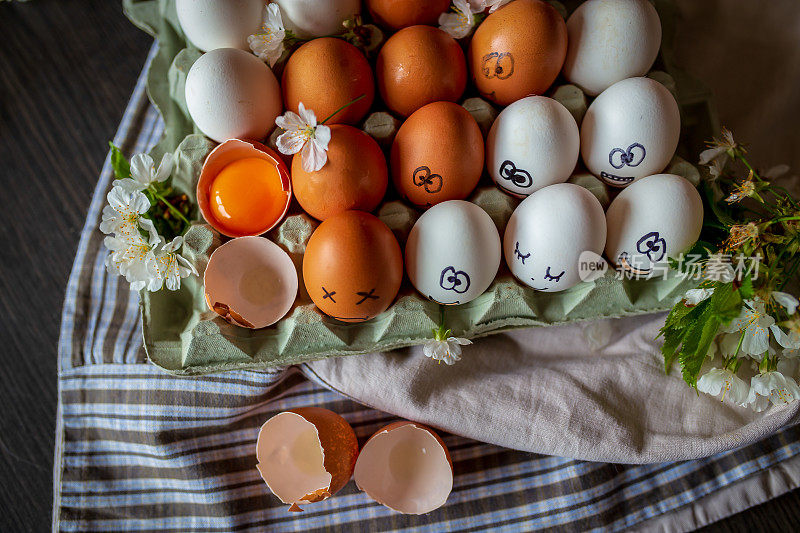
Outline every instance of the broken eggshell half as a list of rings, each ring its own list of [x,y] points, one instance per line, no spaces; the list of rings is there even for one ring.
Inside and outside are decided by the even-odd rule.
[[[232,324],[252,329],[262,328],[273,324],[287,314],[293,305],[298,291],[298,278],[297,271],[289,255],[278,245],[263,237],[254,236],[232,239],[215,250],[210,257],[204,273],[204,289],[206,301],[210,309]]]
[[[229,139],[222,143],[209,153],[203,164],[196,191],[199,209],[206,222],[222,234],[231,237],[236,237],[260,235],[272,229],[285,217],[291,202],[292,192],[289,169],[284,160],[273,150],[259,142],[236,139]],[[269,211],[273,216],[268,217],[260,227],[245,231],[235,229],[217,217],[213,206],[212,189],[216,179],[231,164],[252,158],[265,160],[274,170],[267,176],[261,176],[260,184],[264,185],[263,180],[267,181],[272,191],[278,191],[279,197],[262,199],[265,211],[270,207]],[[241,191],[234,200],[241,201],[248,199],[250,194],[248,184],[243,183]],[[259,176],[248,176],[248,179],[255,179]]]
[[[277,414],[264,423],[259,431],[256,448],[257,467],[268,488],[284,503],[290,505],[289,511],[302,511],[300,505],[324,500],[339,491],[351,478],[358,453],[358,442],[352,427],[339,415],[329,410],[315,407],[303,407]]]
[[[453,488],[453,469],[449,451],[440,437],[431,429],[413,422],[402,421],[388,425],[373,435],[363,447],[356,462],[354,476],[357,486],[371,498],[391,509],[406,514],[424,514],[443,506]]]

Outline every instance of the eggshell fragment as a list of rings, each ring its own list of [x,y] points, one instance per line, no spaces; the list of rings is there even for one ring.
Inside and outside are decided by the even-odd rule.
[[[293,32],[295,36],[304,39],[340,34],[346,31],[342,23],[360,13],[360,0],[274,0],[280,7],[285,28]]]
[[[411,422],[401,421],[389,425],[374,434],[363,447],[356,462],[354,476],[357,486],[371,498],[391,509],[406,514],[426,514],[444,505],[453,487],[453,469],[449,451],[440,437],[432,430],[422,425]]]
[[[410,26],[423,24],[430,25],[436,25],[440,14],[448,10],[451,0],[367,0],[367,6],[374,20],[381,25],[396,30]]]
[[[567,51],[567,32],[566,25],[560,14],[549,4],[541,0],[515,0],[488,16],[474,33],[469,49],[469,62],[473,80],[481,95],[497,104],[506,105],[526,96],[543,94],[553,83],[561,70]]]
[[[248,36],[258,32],[262,23],[265,0],[227,0],[223,2],[216,0],[176,0],[176,12],[182,29],[189,41],[202,51],[208,51],[220,48],[236,48],[249,51]]]
[[[257,466],[262,478],[273,493],[284,503],[290,505],[289,511],[302,511],[299,505],[325,500],[340,490],[352,476],[358,452],[358,442],[352,427],[339,415],[329,410],[315,407],[303,407],[280,413],[271,418],[263,424],[259,432],[256,446]]]
[[[580,5],[567,20],[569,46],[563,70],[566,79],[582,88],[589,96],[596,96],[615,83],[627,78],[644,76],[653,65],[661,45],[662,30],[658,14],[652,3],[647,0],[589,0]]]
[[[227,242],[213,252],[204,273],[204,288],[206,301],[210,309],[224,318],[232,324],[252,329],[266,327],[278,321],[291,309],[298,291],[298,278],[296,269],[289,255],[276,244],[263,237],[241,237]]]
[[[300,101],[306,108],[314,111],[319,122],[331,116],[326,124],[355,124],[363,118],[372,105],[375,91],[372,69],[363,54],[353,45],[339,38],[319,38],[304,44],[291,55],[282,74],[282,90],[286,108],[297,113]],[[340,108],[350,103],[360,96],[364,97],[333,115]]]
[[[466,109],[452,102],[435,102],[418,109],[403,123],[394,140],[390,156],[392,179],[398,191],[413,204],[427,207],[449,200],[464,199],[474,190],[483,172],[484,158],[484,143],[480,128],[475,120]]]
[[[281,221],[289,209],[292,193],[288,167],[276,152],[258,142],[230,139],[216,147],[207,157],[203,165],[196,189],[198,205],[202,216],[211,226],[224,235],[231,237],[239,237],[251,235],[260,235],[271,229]],[[284,205],[282,211],[276,211],[281,214],[258,230],[249,233],[233,231],[216,218],[211,207],[211,187],[215,179],[223,169],[232,163],[247,158],[258,158],[263,159],[276,167],[281,181],[280,186],[283,192],[280,200]],[[247,190],[247,183],[242,183],[244,195]]]
[[[258,140],[264,139],[274,127],[275,120],[282,110],[281,91],[277,80],[269,67],[250,52],[232,48],[221,48],[210,51],[198,58],[190,69],[186,79],[185,94],[187,108],[194,123],[206,136],[219,143],[231,138]]]
[[[417,25],[402,29],[390,37],[379,52],[376,65],[376,78],[380,94],[390,110],[402,116],[408,116],[421,107],[432,102],[445,101],[455,102],[461,97],[466,86],[467,70],[463,51],[456,41],[444,31],[430,26]]]

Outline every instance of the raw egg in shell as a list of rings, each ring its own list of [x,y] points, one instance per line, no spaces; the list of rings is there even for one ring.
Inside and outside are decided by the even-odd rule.
[[[273,151],[259,143],[232,139],[215,148],[205,160],[197,186],[197,196],[201,214],[210,225],[226,236],[235,237],[261,234],[273,228],[283,217],[288,209],[291,197],[291,189],[288,168]]]
[[[450,8],[450,0],[367,0],[367,6],[374,20],[380,25],[396,30],[415,25],[437,25],[439,16]]]
[[[181,28],[189,41],[202,51],[208,51],[219,48],[237,48],[250,52],[247,37],[259,31],[261,27],[265,4],[264,0],[227,0],[223,2],[216,0],[176,0],[175,7]]]
[[[476,186],[483,172],[484,160],[484,142],[480,128],[470,113],[460,105],[450,102],[436,102],[427,105],[414,112],[403,124],[395,137],[391,151],[391,169],[393,182],[398,191],[412,203],[418,206],[432,206],[444,201],[466,198]]]
[[[481,95],[500,105],[507,105],[526,96],[543,94],[555,81],[563,65],[567,51],[567,31],[565,22],[555,8],[541,0],[515,0],[489,15],[476,30],[470,43],[469,60],[473,80]]]
[[[363,118],[372,105],[375,91],[372,69],[364,56],[356,47],[341,39],[335,38],[319,38],[304,44],[291,55],[286,65],[282,78],[283,97],[286,108],[297,113],[300,101],[306,108],[315,111],[317,119],[321,121],[330,116],[327,124],[355,124]],[[360,96],[364,97],[332,116],[336,111]]]
[[[456,41],[444,31],[430,26],[418,25],[402,29],[390,37],[379,52],[376,65],[376,75],[379,91],[386,105],[394,112],[402,116],[408,116],[426,104],[439,101],[447,101],[454,102],[460,98],[466,86],[467,71],[463,51]]]
[[[298,278],[296,269],[289,255],[276,244],[263,237],[242,237],[228,241],[213,252],[204,273],[204,293],[209,308],[232,324],[252,329],[262,328],[273,324],[282,318],[291,309],[298,291]]]
[[[295,155],[292,162],[292,178],[294,195],[303,209],[313,217],[322,220],[341,212],[353,209],[365,211],[373,211],[383,198],[388,185],[388,172],[385,157],[376,141],[362,131],[353,127],[344,125],[332,125],[331,130],[331,139],[328,146],[328,160],[319,171],[307,172],[302,168],[302,158],[300,153]]]
[[[310,237],[303,259],[303,276],[307,291],[318,309],[328,316],[344,322],[364,322],[387,310],[396,296],[402,280],[403,266],[401,249],[392,231],[376,217],[368,213],[352,210],[333,215],[322,222]]]

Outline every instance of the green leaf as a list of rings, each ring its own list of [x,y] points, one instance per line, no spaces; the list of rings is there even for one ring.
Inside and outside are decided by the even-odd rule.
[[[683,378],[690,386],[695,387],[698,376],[711,344],[718,332],[719,322],[714,315],[714,309],[712,305],[707,305],[696,321],[690,326],[686,333],[686,337],[679,355]]]
[[[110,160],[111,166],[117,179],[125,179],[131,177],[130,165],[128,161],[122,153],[120,149],[111,142],[109,142],[110,150]]]
[[[753,298],[755,294],[752,280],[749,274],[743,277],[741,284],[739,288],[739,293],[743,301]]]

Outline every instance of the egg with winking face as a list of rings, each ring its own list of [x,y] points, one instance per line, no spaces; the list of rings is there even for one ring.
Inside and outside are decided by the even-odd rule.
[[[602,206],[594,195],[583,187],[568,183],[560,183],[543,188],[533,193],[520,203],[510,218],[505,231],[503,245],[506,262],[513,275],[524,284],[538,291],[557,292],[571,288],[580,282],[579,263],[581,254],[588,251],[598,254],[602,253],[606,239],[606,223]]]

